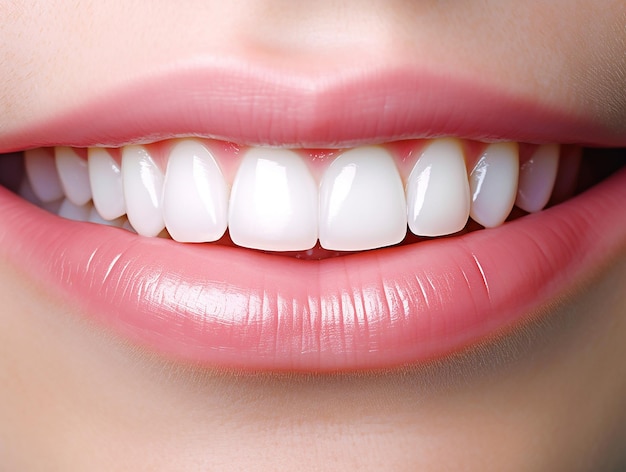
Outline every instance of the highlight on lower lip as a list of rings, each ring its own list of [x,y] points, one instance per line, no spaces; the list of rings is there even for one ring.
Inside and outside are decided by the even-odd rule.
[[[480,231],[456,237],[320,261],[299,261],[229,247],[180,245],[169,240],[140,238],[116,229],[61,220],[27,204],[5,190],[0,190],[2,257],[60,293],[75,298],[83,311],[117,332],[168,356],[218,367],[279,370],[345,370],[387,367],[426,360],[460,349],[522,321],[533,310],[555,298],[582,277],[597,269],[626,244],[626,228],[614,225],[622,219],[626,195],[626,171],[622,171],[605,182],[568,202],[491,230]]]

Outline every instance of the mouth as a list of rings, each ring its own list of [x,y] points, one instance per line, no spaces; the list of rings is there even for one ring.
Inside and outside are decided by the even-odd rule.
[[[247,106],[245,100],[228,101],[218,87],[214,97],[198,97],[198,76],[176,76],[180,94],[170,95],[172,76],[129,88],[52,120],[0,136],[1,151],[16,151],[0,159],[5,189],[0,189],[2,257],[36,280],[74,300],[86,314],[127,339],[171,358],[224,368],[303,371],[327,371],[390,368],[442,357],[513,330],[588,278],[626,247],[626,228],[621,224],[626,191],[623,150],[588,151],[572,144],[623,145],[623,137],[512,99],[490,96],[491,104],[470,121],[467,112],[477,94],[467,92],[468,86],[393,73],[383,79],[350,81],[321,89],[310,84],[292,93],[278,86],[259,96],[260,80],[245,79],[250,95],[280,101],[272,107]],[[588,170],[610,160],[584,157],[595,152],[614,155],[614,175],[600,182],[579,183]],[[422,110],[406,97],[417,81],[430,84],[430,99]],[[120,116],[111,109],[137,95],[147,105]],[[377,98],[359,115],[353,101],[341,97],[365,97],[367,92]],[[450,90],[466,98],[460,108],[448,106]],[[95,106],[105,118],[100,123],[84,119]],[[499,114],[518,109],[517,120],[497,120]],[[295,110],[299,100],[303,119],[274,111]],[[213,112],[235,106],[221,121]],[[157,100],[143,100],[158,89]]]

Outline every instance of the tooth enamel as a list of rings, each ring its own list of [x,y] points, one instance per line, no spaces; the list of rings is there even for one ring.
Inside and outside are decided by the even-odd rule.
[[[65,198],[62,202],[58,211],[58,215],[63,218],[81,222],[89,221],[90,214],[92,206],[91,204],[85,205],[80,206]]]
[[[537,146],[530,158],[520,165],[518,143],[498,143],[486,145],[471,173],[467,175],[463,143],[457,138],[442,138],[419,144],[423,149],[407,180],[405,191],[393,156],[384,145],[366,146],[341,152],[337,150],[323,157],[334,159],[323,174],[319,187],[299,151],[276,148],[247,148],[234,179],[232,193],[212,149],[199,139],[189,137],[164,146],[127,146],[121,149],[121,165],[112,157],[118,151],[101,148],[89,148],[87,162],[71,147],[41,148],[24,152],[26,178],[21,178],[22,167],[20,161],[15,176],[7,181],[15,191],[36,205],[66,218],[126,228],[143,236],[171,238],[181,242],[208,242],[220,240],[228,229],[232,241],[239,246],[272,251],[307,251],[315,247],[333,251],[360,251],[397,244],[405,238],[407,225],[415,235],[433,237],[456,233],[464,228],[469,217],[485,227],[496,227],[505,221],[514,205],[529,212],[541,211],[548,202],[557,203],[567,199],[574,193],[581,156],[581,148],[553,144]],[[150,152],[171,148],[164,176]],[[230,177],[232,170],[228,162],[222,164]],[[403,147],[391,147],[394,152],[405,152]],[[311,159],[319,157],[311,151]]]
[[[318,191],[316,183],[303,160],[294,152],[284,149],[251,148],[243,158],[234,180],[229,207],[229,231],[232,241],[239,246],[265,250],[286,251],[306,250],[314,246],[317,239],[318,217]]]
[[[206,242],[218,240],[224,235],[228,222],[228,197],[229,191],[216,160],[205,146],[195,140],[183,140],[171,150],[166,173],[163,197],[163,214],[166,227],[174,240],[182,242]]]
[[[24,156],[26,172],[28,176],[34,194],[43,202],[50,202],[58,200],[64,196],[63,189],[56,169],[55,160],[52,155],[47,149],[41,148],[25,151]]]
[[[158,235],[165,228],[162,212],[163,175],[150,154],[144,146],[125,146],[122,151],[122,174],[123,188],[126,204],[127,217],[138,234],[151,237]]]
[[[519,169],[518,147],[517,143],[498,143],[489,145],[483,152],[470,175],[471,210],[470,215],[474,221],[486,227],[495,227],[500,225],[506,220],[512,209],[516,198]]]
[[[94,206],[92,206],[89,216],[88,221],[92,223],[104,225],[108,226],[119,227],[121,228],[126,220],[126,218],[120,217],[113,220],[106,220],[102,217]]]
[[[319,237],[321,246],[326,249],[351,251],[371,249],[396,244],[406,236],[407,218],[403,184],[391,155],[381,147],[369,146],[347,151],[334,160],[324,174],[320,186],[320,210]]]
[[[54,200],[49,202],[42,202],[34,193],[31,185],[28,178],[23,178],[19,186],[18,193],[20,197],[34,205],[47,211],[53,214],[58,214],[63,199]]]
[[[90,148],[88,151],[88,169],[94,204],[101,217],[106,220],[113,220],[125,214],[126,210],[124,198],[121,168],[106,150],[101,148]]]
[[[463,229],[468,220],[470,208],[470,192],[465,162],[461,144],[457,139],[445,138],[432,141],[425,149],[410,174],[407,185],[408,226],[414,234],[424,236],[440,236],[454,233]]]
[[[515,205],[528,212],[536,212],[542,210],[549,201],[556,178],[558,168],[560,148],[558,144],[549,144],[539,146],[529,160],[522,164],[520,171],[517,197]]]
[[[28,178],[24,178],[21,183],[19,187],[18,194],[25,200],[37,206],[41,207],[42,203],[41,201],[35,194]]]
[[[55,150],[55,156],[56,166],[61,184],[67,199],[79,206],[85,205],[92,198],[89,180],[89,174],[87,162],[76,154],[72,148],[66,147],[57,147]]]

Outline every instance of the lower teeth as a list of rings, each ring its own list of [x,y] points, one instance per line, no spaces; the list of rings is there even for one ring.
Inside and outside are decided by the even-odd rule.
[[[95,182],[84,180],[90,169],[70,148],[56,148],[56,167],[49,149],[26,151],[27,177],[17,184],[22,167],[16,159],[0,158],[0,173],[3,183],[31,202],[64,218],[120,227],[147,236],[173,237],[178,240],[242,246],[304,259],[319,259],[381,247],[408,244],[428,237],[452,235],[495,226],[526,213],[512,208],[514,203],[526,211],[540,211],[552,196],[552,202],[559,202],[573,195],[580,153],[578,148],[563,148],[553,145],[529,147],[524,158],[524,145],[519,153],[522,165],[518,167],[518,145],[514,143],[486,144],[477,155],[468,160],[461,142],[455,139],[439,139],[421,145],[421,155],[407,176],[384,146],[370,146],[341,152],[320,175],[310,172],[305,161],[292,151],[252,148],[245,153],[231,188],[226,182],[222,188],[214,177],[209,191],[202,195],[204,179],[212,172],[224,180],[210,147],[204,141],[184,139],[173,142],[171,149],[177,150],[164,174],[151,155],[150,147],[136,146],[122,150],[124,209],[102,216],[95,191],[93,203],[89,198]],[[114,161],[104,148],[89,149],[89,167],[103,163],[101,157]],[[212,205],[214,212],[211,221],[194,222],[194,216]],[[215,211],[216,185],[222,196],[221,213]],[[476,161],[471,172],[467,172],[465,163]],[[195,202],[197,208],[187,208],[186,202]],[[187,179],[188,192],[180,179]],[[171,208],[164,215],[164,202]],[[205,233],[196,238],[200,226]],[[200,159],[204,151],[210,159]],[[177,213],[188,214],[176,219]],[[187,152],[188,166],[183,161]],[[113,208],[108,201],[104,208]]]

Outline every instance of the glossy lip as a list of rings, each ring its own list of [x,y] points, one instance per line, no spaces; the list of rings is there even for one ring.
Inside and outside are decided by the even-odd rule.
[[[213,61],[207,64],[180,65],[142,78],[102,94],[92,101],[49,120],[7,132],[0,137],[0,151],[5,152],[59,144],[81,147],[100,145],[116,146],[139,142],[151,142],[178,136],[204,136],[243,144],[300,147],[334,148],[420,137],[452,136],[487,141],[510,140],[535,143],[552,142],[602,146],[626,146],[626,137],[618,131],[607,129],[571,112],[547,107],[526,98],[512,95],[492,84],[482,84],[455,76],[403,67],[380,70],[344,70],[311,76],[226,62]]]
[[[145,238],[114,228],[60,219],[28,204],[6,190],[0,189],[1,256],[56,292],[75,300],[83,310],[125,337],[174,358],[219,367],[270,370],[324,371],[382,368],[423,361],[461,349],[517,324],[594,272],[626,247],[626,225],[618,226],[626,199],[626,169],[569,202],[489,230],[478,231],[461,236],[320,261],[301,261],[237,248],[206,245],[185,245],[158,238]]]
[[[383,368],[432,359],[463,348],[514,326],[601,267],[626,246],[626,228],[616,227],[626,202],[626,170],[569,202],[496,228],[443,239],[319,261],[300,261],[237,248],[208,245],[182,245],[169,240],[144,238],[113,228],[63,220],[33,207],[7,191],[0,189],[0,255],[51,289],[74,299],[83,312],[124,336],[174,358],[219,367],[271,370],[326,371]],[[4,151],[54,144],[85,146],[99,143],[116,144],[182,135],[207,135],[247,143],[328,145],[380,141],[415,135],[451,135],[498,140],[588,142],[611,146],[625,139],[523,100],[430,74],[395,73],[349,81],[306,82],[268,82],[243,74],[234,87],[227,72],[212,79],[216,88],[206,87],[206,68],[191,74],[161,76],[125,89],[51,121],[0,136],[0,148]],[[355,97],[370,98],[368,107],[355,107]]]

